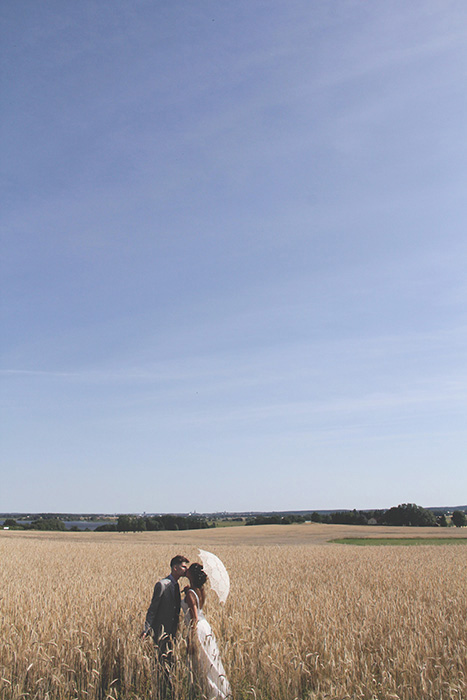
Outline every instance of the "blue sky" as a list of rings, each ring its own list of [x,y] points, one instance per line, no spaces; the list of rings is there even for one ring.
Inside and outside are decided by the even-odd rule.
[[[3,436],[0,511],[129,512],[381,508],[412,501],[424,506],[462,504],[467,500],[466,239],[467,6],[453,1],[238,0],[234,3],[151,0],[65,3],[9,0],[2,6],[2,345],[0,358]]]

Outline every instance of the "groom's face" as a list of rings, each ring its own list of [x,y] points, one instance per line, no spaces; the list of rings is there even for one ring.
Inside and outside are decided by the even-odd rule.
[[[186,575],[186,572],[188,567],[187,563],[182,563],[180,564],[175,564],[172,570],[172,573],[175,579],[177,580],[181,577]]]

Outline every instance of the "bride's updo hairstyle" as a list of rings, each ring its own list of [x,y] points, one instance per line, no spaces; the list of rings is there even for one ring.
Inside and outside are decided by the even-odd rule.
[[[208,578],[201,564],[195,562],[191,564],[188,570],[189,571],[195,588],[200,588],[204,585]]]

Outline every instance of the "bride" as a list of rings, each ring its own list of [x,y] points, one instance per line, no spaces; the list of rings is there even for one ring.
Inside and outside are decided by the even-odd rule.
[[[208,700],[223,700],[231,695],[230,685],[226,677],[215,638],[212,632],[211,627],[204,615],[203,608],[205,601],[205,595],[204,585],[207,579],[207,575],[199,563],[192,563],[185,574],[191,584],[184,589],[185,597],[181,604],[185,615],[185,623],[189,629],[188,650],[193,662],[195,672],[199,681],[206,693]]]

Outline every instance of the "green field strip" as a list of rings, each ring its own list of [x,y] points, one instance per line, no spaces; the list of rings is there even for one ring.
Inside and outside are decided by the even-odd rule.
[[[408,546],[431,545],[467,545],[467,537],[427,537],[387,538],[341,538],[330,540],[331,543],[335,543],[362,546]]]

